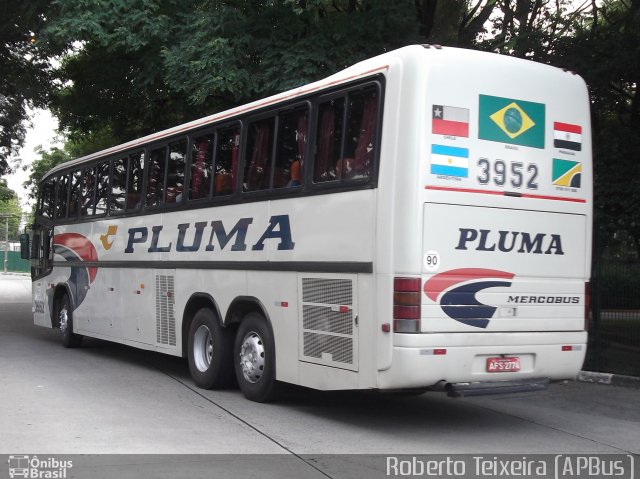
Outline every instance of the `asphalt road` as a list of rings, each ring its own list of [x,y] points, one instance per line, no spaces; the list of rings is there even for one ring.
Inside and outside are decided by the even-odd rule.
[[[640,454],[640,390],[573,382],[552,385],[547,391],[531,394],[452,399],[435,392],[419,396],[358,392],[319,392],[290,386],[277,404],[259,404],[245,400],[238,390],[207,391],[196,388],[190,380],[185,360],[87,338],[80,349],[63,349],[57,332],[32,325],[28,277],[0,275],[0,423],[0,454],[243,454],[245,467],[250,455],[273,454],[297,457],[327,454],[427,454],[506,453],[529,454],[587,453]],[[292,466],[292,477],[339,477],[323,471],[321,466],[300,461]],[[255,467],[264,474],[264,461]]]

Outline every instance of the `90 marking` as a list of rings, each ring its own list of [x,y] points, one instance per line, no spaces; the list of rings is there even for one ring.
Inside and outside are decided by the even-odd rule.
[[[522,162],[510,162],[508,169],[507,164],[504,160],[496,160],[492,163],[488,158],[479,158],[478,165],[481,174],[477,177],[479,184],[486,185],[492,182],[497,186],[504,187],[507,183],[514,188],[521,188],[526,183],[526,189],[538,190],[538,184],[536,180],[538,175],[538,166],[534,163],[530,163],[525,166]]]

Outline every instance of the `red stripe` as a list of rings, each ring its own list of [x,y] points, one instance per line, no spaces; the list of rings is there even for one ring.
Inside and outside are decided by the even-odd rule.
[[[432,130],[433,134],[439,134],[456,136],[465,137],[469,137],[469,124],[462,122],[438,119],[434,118],[432,124]]]
[[[456,192],[475,193],[497,195],[502,195],[507,196],[507,192],[501,191],[483,190],[473,189],[457,188],[428,185],[424,189]],[[518,195],[523,198],[540,199],[560,201],[583,203],[586,203],[586,199],[542,195],[538,195],[523,193]]]
[[[582,130],[581,126],[578,125],[568,124],[560,122],[554,122],[554,130],[556,130],[568,132],[572,133],[581,134]]]
[[[476,268],[464,268],[447,271],[437,274],[426,282],[423,289],[426,295],[436,303],[439,295],[446,289],[455,284],[471,280],[486,278],[498,278],[511,279],[515,276],[513,273],[490,269]]]

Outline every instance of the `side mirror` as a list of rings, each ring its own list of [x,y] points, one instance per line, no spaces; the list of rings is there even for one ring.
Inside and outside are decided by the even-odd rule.
[[[25,233],[20,235],[20,246],[21,258],[24,259],[30,259],[30,240],[29,235]]]

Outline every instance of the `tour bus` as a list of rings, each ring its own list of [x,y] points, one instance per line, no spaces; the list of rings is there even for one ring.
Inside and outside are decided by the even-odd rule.
[[[55,167],[43,177],[31,239],[34,320],[37,325],[59,329],[65,347],[79,346],[83,335],[186,358],[196,386],[221,389],[237,383],[247,399],[272,401],[281,382],[323,390],[441,390],[453,397],[544,389],[549,381],[575,377],[585,357],[592,221],[592,171],[589,102],[586,83],[572,71],[496,54],[429,45],[412,45],[366,60],[325,79],[104,150]]]

